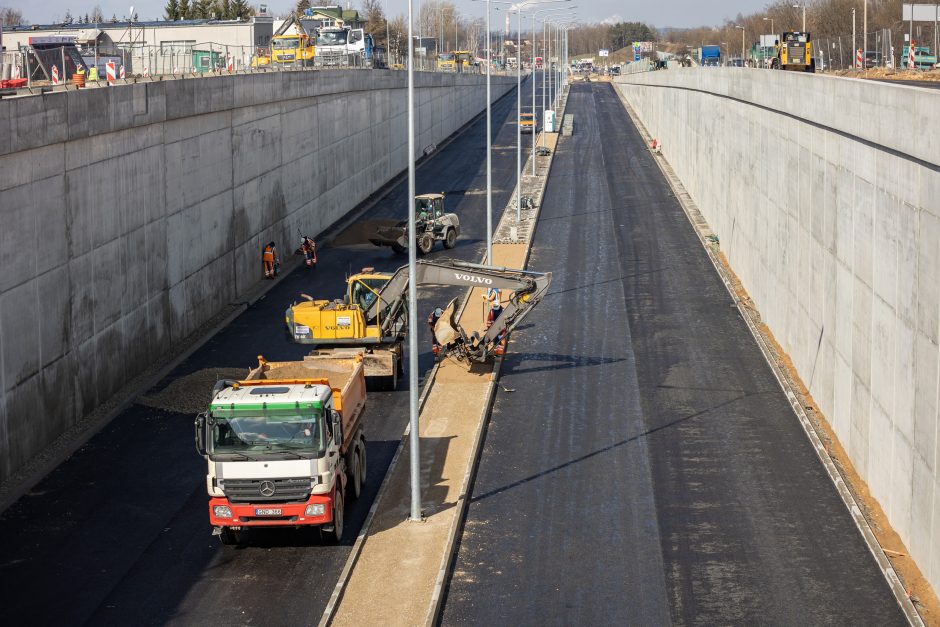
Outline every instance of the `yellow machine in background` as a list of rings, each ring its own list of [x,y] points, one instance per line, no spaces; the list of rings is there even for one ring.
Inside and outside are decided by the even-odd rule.
[[[776,55],[772,62],[772,68],[777,69],[815,73],[815,60],[812,53],[811,35],[806,32],[784,32],[776,46]]]

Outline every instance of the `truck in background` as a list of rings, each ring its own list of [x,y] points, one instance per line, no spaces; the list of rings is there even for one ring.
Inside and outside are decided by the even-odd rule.
[[[220,380],[213,390],[207,411],[198,415],[195,422],[196,449],[208,462],[206,482],[209,499],[209,520],[223,544],[238,544],[245,529],[280,527],[320,529],[321,537],[333,543],[342,540],[345,498],[358,498],[366,476],[366,444],[362,422],[366,393],[362,352],[351,351],[327,356],[309,356],[298,362],[268,362],[259,356],[258,366],[242,381]]]
[[[351,28],[346,26],[322,27],[318,32],[316,40],[316,62],[320,65],[350,65],[364,62],[367,48],[371,52],[374,48],[371,34],[366,34],[363,28]]]
[[[720,45],[708,45],[702,47],[700,50],[700,57],[699,62],[702,67],[721,67],[721,49]]]
[[[271,56],[270,61],[276,65],[312,65],[315,57],[315,42],[316,38],[315,29],[307,27],[297,15],[292,13],[290,17],[280,26],[271,39]]]
[[[937,56],[931,54],[931,49],[927,46],[917,46],[915,41],[914,52],[914,65],[916,69],[932,69],[937,63]],[[909,45],[904,45],[900,59],[900,69],[906,69],[908,66]]]

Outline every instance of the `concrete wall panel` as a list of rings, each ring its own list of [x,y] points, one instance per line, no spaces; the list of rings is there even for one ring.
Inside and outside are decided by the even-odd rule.
[[[910,87],[790,73],[732,69],[712,71],[689,69],[621,76],[616,85],[649,130],[720,238],[723,250],[837,434],[853,462],[935,589],[940,589],[940,411],[938,404],[940,360],[940,120],[940,93]]]

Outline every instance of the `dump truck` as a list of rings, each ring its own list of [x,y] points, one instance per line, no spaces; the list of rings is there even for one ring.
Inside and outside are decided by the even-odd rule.
[[[719,67],[721,64],[721,49],[720,45],[705,45],[700,49],[699,62],[702,67]]]
[[[312,65],[314,61],[316,33],[312,26],[305,25],[297,14],[292,13],[290,17],[282,23],[271,39],[271,62],[280,66],[291,65]]]
[[[342,355],[310,356],[295,362],[269,362],[259,355],[257,368],[251,369],[244,380],[222,380],[213,387],[208,409],[195,419],[196,450],[208,461],[207,482],[209,521],[223,544],[239,544],[246,529],[282,527],[318,530],[324,540],[336,543],[342,539],[345,501],[358,498],[366,477],[366,443],[362,421],[366,395],[362,353],[347,353]]]
[[[287,331],[293,342],[313,345],[312,355],[324,357],[343,354],[351,349],[364,351],[365,376],[381,379],[388,388],[396,389],[398,375],[402,373],[402,349],[408,330],[407,296],[409,279],[408,266],[404,265],[393,273],[377,273],[371,267],[348,279],[345,299],[336,301],[320,300],[304,295],[305,300],[291,305],[285,312]],[[454,260],[418,260],[416,264],[416,286],[457,286],[501,289],[510,295],[500,314],[482,335],[476,332],[468,334],[456,323],[457,299],[448,304],[434,331],[441,349],[439,358],[451,357],[465,364],[484,362],[495,354],[502,340],[541,300],[547,291],[552,275],[502,267],[493,267]]]
[[[445,193],[425,194],[416,196],[414,201],[416,241],[418,253],[427,254],[431,252],[436,241],[442,241],[445,249],[453,249],[456,245],[456,241],[460,234],[460,223],[457,214],[444,212]],[[409,241],[408,234],[408,221],[404,220],[390,226],[379,227],[368,241],[377,246],[389,246],[397,253],[406,255]]]
[[[815,60],[813,56],[810,32],[784,32],[776,43],[775,48],[775,56],[771,62],[772,69],[807,72],[815,73]]]

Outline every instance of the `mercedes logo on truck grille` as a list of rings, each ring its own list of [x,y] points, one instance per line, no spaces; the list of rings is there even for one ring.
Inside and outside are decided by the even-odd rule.
[[[276,487],[273,481],[263,481],[260,485],[259,491],[262,496],[269,497],[275,495]]]

